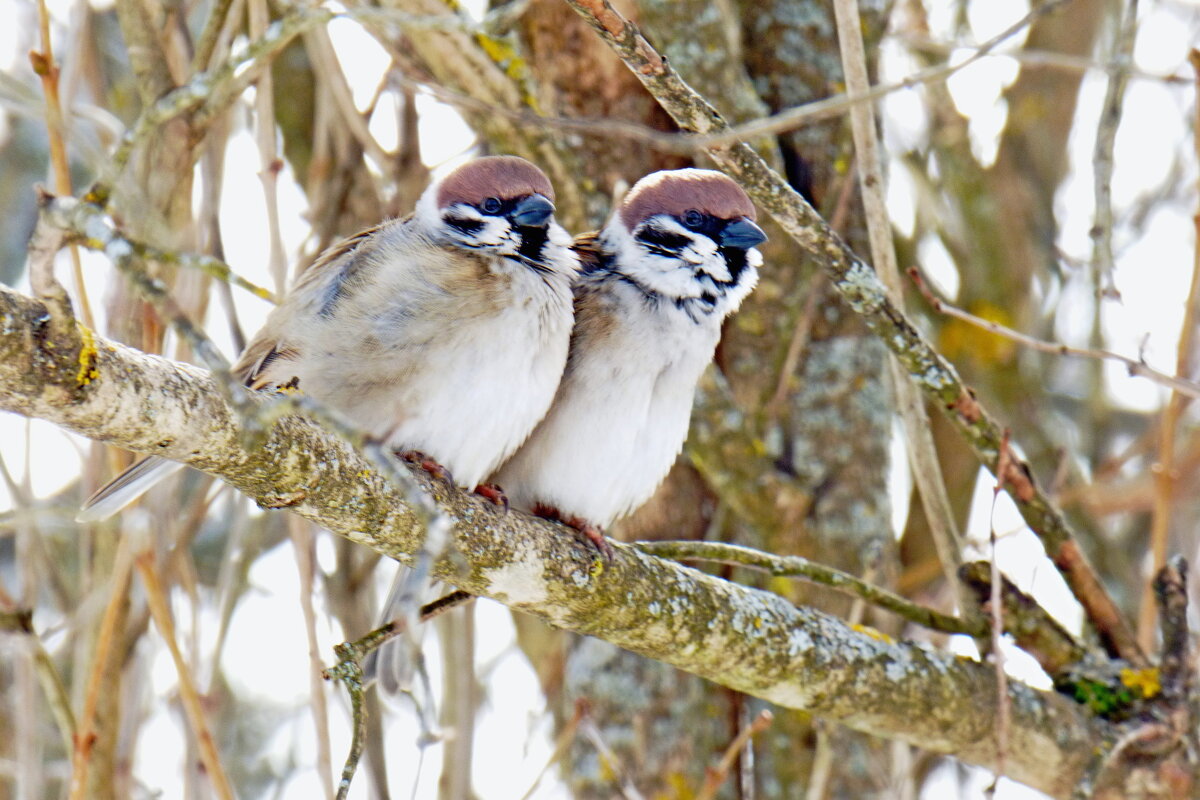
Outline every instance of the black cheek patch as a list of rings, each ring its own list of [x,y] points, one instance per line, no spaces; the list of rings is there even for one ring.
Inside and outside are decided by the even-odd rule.
[[[476,233],[484,228],[484,222],[464,217],[453,216],[451,215],[444,218],[447,224],[464,234],[470,235]]]
[[[665,255],[675,255],[691,244],[691,239],[686,236],[662,230],[652,226],[646,226],[637,233],[636,239],[647,246],[651,251]]]
[[[724,258],[731,277],[731,283],[736,284],[739,280],[740,276],[745,270],[748,264],[746,251],[740,248],[726,247],[721,247],[720,251]]]
[[[516,230],[520,237],[521,244],[518,251],[520,255],[531,261],[538,262],[542,261],[543,251],[548,238],[548,227],[534,227],[518,226]]]

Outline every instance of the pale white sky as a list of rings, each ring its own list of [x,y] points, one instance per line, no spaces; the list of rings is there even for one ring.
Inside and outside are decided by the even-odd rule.
[[[310,688],[304,631],[295,600],[299,590],[293,553],[284,545],[257,560],[249,578],[253,586],[235,612],[222,665],[242,698],[298,707],[292,726],[279,730],[271,750],[281,763],[294,760],[297,767],[281,798],[312,798],[315,754],[311,717],[305,709]],[[488,690],[477,730],[475,789],[486,800],[520,797],[550,754],[551,728],[533,672],[515,644],[510,614],[496,603],[478,601],[478,663],[489,665]],[[1134,355],[1144,340],[1151,363],[1171,371],[1194,246],[1194,191],[1179,205],[1161,205],[1135,241],[1119,231],[1116,283],[1124,299],[1104,305],[1104,324],[1112,348]],[[1154,191],[1181,162],[1195,179],[1188,124],[1194,96],[1187,87],[1137,79],[1130,82],[1117,142],[1113,185],[1118,214],[1141,194]],[[268,286],[265,212],[253,134],[241,129],[230,138],[221,207],[228,262],[249,279]],[[1069,143],[1073,170],[1057,199],[1062,227],[1059,245],[1072,257],[1089,260],[1092,201],[1091,152],[1105,81],[1094,71],[1083,80],[1078,125]],[[41,497],[61,489],[77,474],[81,442],[46,424],[0,413],[0,455],[21,480],[27,451],[33,490]],[[1003,569],[1071,628],[1079,629],[1081,612],[1006,496],[1000,497],[992,522],[1004,536],[998,552]],[[948,86],[960,111],[969,116],[972,149],[983,159],[993,158],[1006,111],[1000,93],[1018,74],[1015,60],[989,57],[953,76]],[[1138,68],[1154,74],[1187,74],[1186,51],[1196,43],[1197,6],[1186,3],[1144,3],[1135,57]],[[140,740],[134,771],[144,787],[176,796],[184,744],[178,719],[163,703],[155,703]],[[443,748],[428,748],[418,786],[413,790],[417,729],[411,715],[402,709],[388,718],[392,779],[397,796],[435,797]],[[364,108],[390,62],[382,48],[353,21],[336,20],[329,30],[360,107]],[[452,109],[420,96],[422,150],[427,163],[437,167],[467,155],[475,138]],[[917,94],[905,91],[884,100],[885,143],[896,152],[925,136],[926,117]],[[30,0],[0,0],[0,18],[19,21],[0,28],[0,69],[20,64],[34,17]],[[290,258],[299,253],[307,234],[305,201],[286,165],[279,182],[280,223]],[[975,42],[988,39],[1026,13],[1027,3],[970,2],[969,18]],[[1154,409],[1164,400],[1163,390],[1114,368],[1107,374],[1114,397],[1129,408]],[[888,205],[899,230],[912,232],[914,183],[899,164],[891,165]],[[990,480],[983,471],[967,534],[974,543],[985,543],[992,518]],[[336,772],[350,739],[342,691],[328,688]],[[940,244],[930,240],[919,245],[923,263],[951,293],[958,281]],[[161,647],[152,664],[149,689],[156,698],[172,694],[175,668]],[[387,99],[370,120],[370,129],[385,149],[396,144],[395,109]],[[100,298],[113,272],[101,256],[84,253],[90,296]],[[270,308],[262,301],[235,290],[238,312],[247,331],[255,330]],[[897,43],[883,47],[884,76],[892,80],[917,69]],[[934,36],[948,37],[955,3],[938,0],[930,19]],[[922,798],[952,797],[957,779],[943,770],[928,784]],[[1021,653],[1009,665],[1016,676],[1043,687],[1049,683]],[[324,655],[344,637],[332,622],[319,614],[319,634]],[[902,462],[896,470],[897,524],[902,524],[908,477]],[[1065,342],[1083,342],[1082,318],[1062,321],[1058,334]],[[202,613],[197,634],[203,653],[216,634],[216,618]],[[565,794],[553,770],[535,796],[544,800]],[[1005,781],[996,796],[1004,800],[1041,796]],[[229,357],[234,355],[219,316],[208,329]],[[979,798],[991,777],[978,771],[962,798]],[[66,21],[73,0],[49,0],[57,24]],[[428,636],[426,656],[439,683],[436,638]],[[321,537],[318,551],[324,568],[332,567],[329,537]],[[180,637],[188,635],[190,615],[179,614]],[[351,796],[366,798],[366,781],[359,778]],[[1064,297],[1077,301],[1080,287],[1067,286]],[[0,511],[12,504],[0,485]],[[955,642],[956,651],[973,652],[971,642]]]

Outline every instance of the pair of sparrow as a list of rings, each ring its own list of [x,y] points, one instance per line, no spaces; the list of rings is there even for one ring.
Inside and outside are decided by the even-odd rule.
[[[572,239],[553,219],[553,187],[539,168],[519,157],[498,156],[474,159],[428,187],[408,217],[383,223],[336,245],[300,275],[291,293],[275,308],[233,369],[252,389],[292,386],[349,418],[398,452],[417,453],[428,469],[440,465],[462,485],[499,484],[514,507],[560,520],[581,531],[606,554],[610,551],[599,530],[648,500],[671,467],[686,437],[695,386],[719,342],[721,323],[753,289],[762,259],[755,246],[765,240],[750,200],[739,186],[719,172],[691,169],[657,172],[642,179],[629,191],[602,231]],[[95,521],[114,514],[179,465],[152,456],[131,467],[87,500],[79,519]]]

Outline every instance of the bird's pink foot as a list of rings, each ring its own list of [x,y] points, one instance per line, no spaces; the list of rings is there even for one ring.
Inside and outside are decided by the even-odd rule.
[[[574,529],[585,542],[596,550],[604,557],[605,561],[611,563],[614,556],[614,552],[609,542],[598,527],[579,517],[572,516],[564,517],[558,508],[544,504],[538,503],[533,506],[532,513],[536,516],[560,522]]]
[[[416,465],[434,478],[444,481],[452,486],[455,485],[452,475],[446,468],[420,451],[411,450],[398,452],[399,457],[408,463]]]
[[[583,539],[597,550],[604,558],[606,562],[611,563],[614,556],[614,552],[608,540],[598,527],[578,517],[571,517],[563,520],[564,524],[574,528]]]
[[[486,483],[475,486],[474,493],[487,499],[507,512],[509,508],[509,502],[507,497],[502,488],[495,484],[489,483]]]

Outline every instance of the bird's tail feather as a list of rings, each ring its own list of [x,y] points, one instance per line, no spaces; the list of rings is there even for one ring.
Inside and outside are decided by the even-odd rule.
[[[182,468],[183,464],[153,456],[150,456],[132,465],[98,490],[87,499],[76,516],[76,522],[96,522],[104,520],[114,515],[138,498],[152,486]]]

